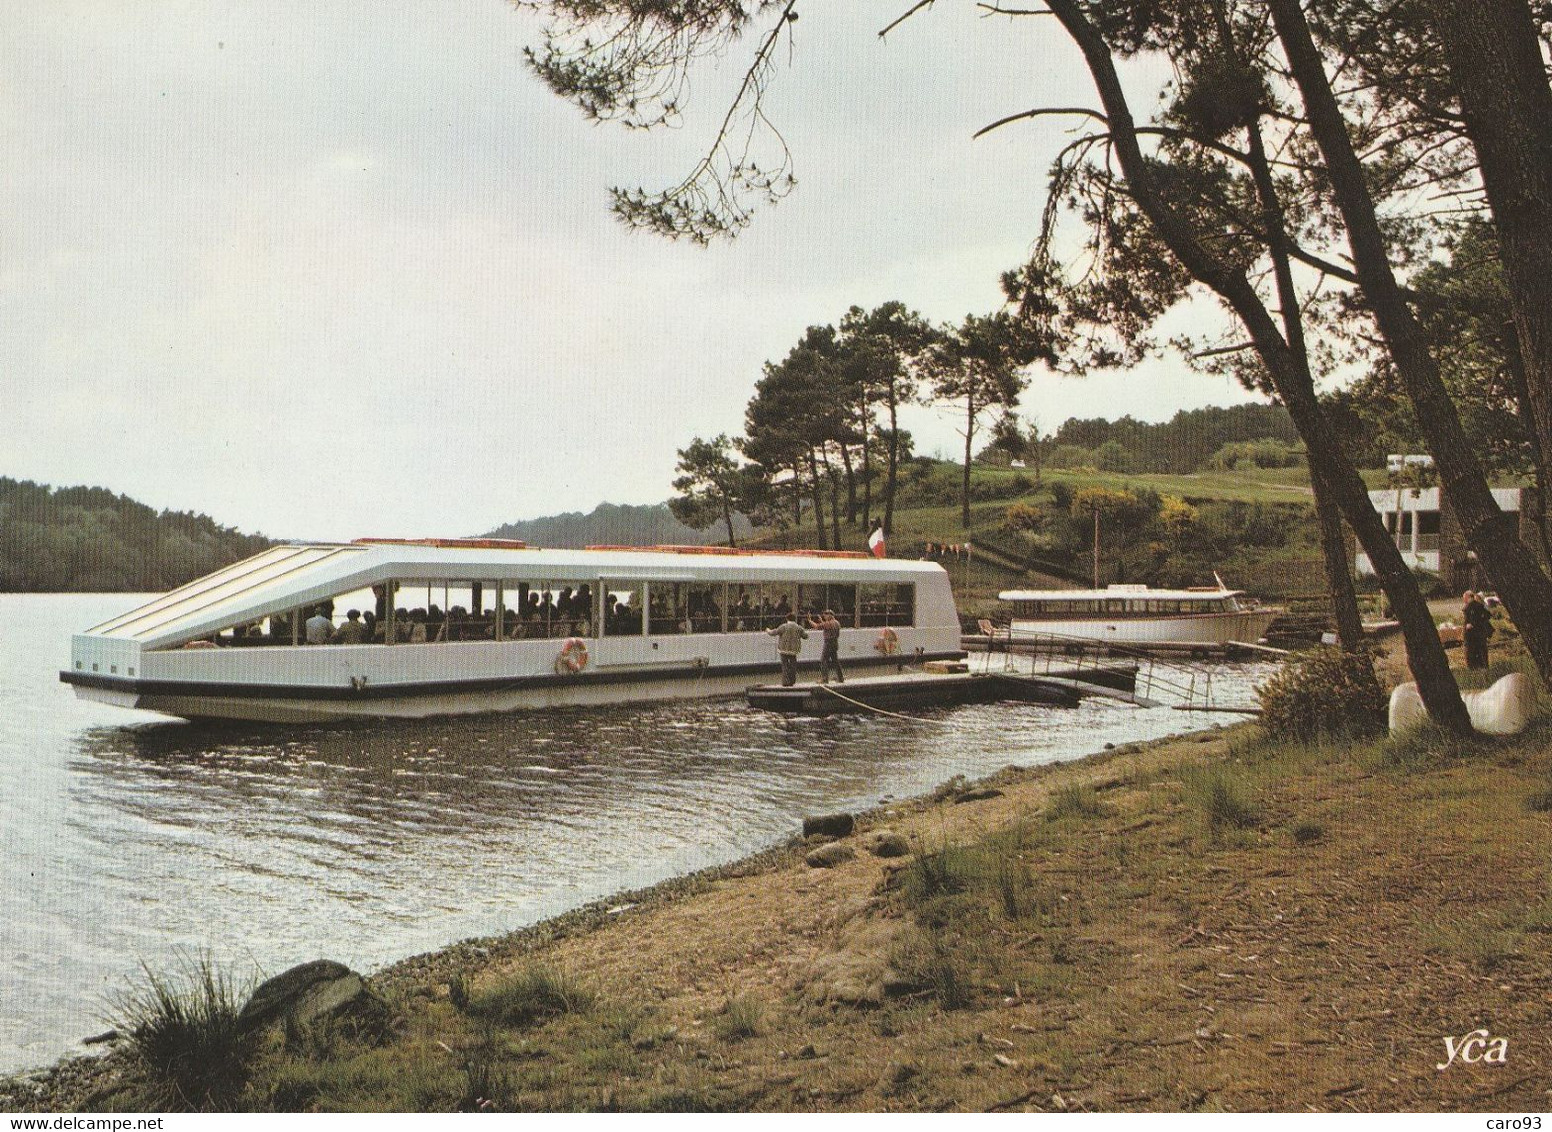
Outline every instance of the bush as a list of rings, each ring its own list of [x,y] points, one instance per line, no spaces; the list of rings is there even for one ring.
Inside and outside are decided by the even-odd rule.
[[[1009,506],[1004,513],[1004,522],[1012,530],[1027,532],[1038,532],[1045,529],[1050,519],[1049,513],[1042,507],[1026,503],[1018,502]]]
[[[1384,732],[1386,701],[1373,674],[1372,661],[1327,646],[1285,664],[1283,668],[1257,690],[1263,713],[1261,723],[1271,738],[1308,743],[1321,738],[1349,739],[1373,737]]]
[[[129,990],[114,1001],[113,1023],[128,1036],[128,1049],[146,1075],[149,1092],[144,1100],[148,1109],[202,1111],[230,1109],[246,1084],[250,1063],[257,1047],[256,1033],[238,1027],[238,1017],[247,988],[238,988],[208,954],[182,957],[179,970],[171,976],[161,976],[142,966],[146,985]]]
[[[1091,468],[1095,467],[1095,454],[1092,449],[1070,444],[1059,444],[1054,446],[1047,456],[1046,463],[1048,467],[1064,469]]]
[[[1313,843],[1322,840],[1325,835],[1325,829],[1320,823],[1308,820],[1301,820],[1293,825],[1290,830],[1292,837],[1297,844],[1304,845]]]

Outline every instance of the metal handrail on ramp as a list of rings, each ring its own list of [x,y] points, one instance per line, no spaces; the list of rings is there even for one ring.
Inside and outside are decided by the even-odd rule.
[[[976,625],[987,640],[985,671],[990,671],[990,657],[999,638],[1004,642],[1005,671],[1014,672],[1011,645],[1017,643],[1036,665],[1044,664],[1033,673],[1051,679],[1082,683],[1065,672],[1104,669],[1105,661],[1120,658],[1136,664],[1136,691],[1132,700],[1142,706],[1171,706],[1188,710],[1213,708],[1212,669],[1184,660],[1165,660],[1150,651],[1087,638],[1050,633],[1021,635],[1015,642],[1010,626],[998,627],[989,619],[980,619]],[[1107,694],[1107,698],[1126,699],[1114,689],[1104,688],[1086,694]],[[1059,663],[1064,671],[1063,676],[1047,675]]]

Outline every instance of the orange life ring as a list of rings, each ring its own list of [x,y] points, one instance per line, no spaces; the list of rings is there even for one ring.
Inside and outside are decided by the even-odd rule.
[[[874,647],[884,655],[893,655],[898,649],[898,635],[893,629],[885,627],[881,632]]]
[[[572,637],[565,641],[555,661],[556,672],[579,673],[587,666],[589,659],[586,643],[580,638]]]

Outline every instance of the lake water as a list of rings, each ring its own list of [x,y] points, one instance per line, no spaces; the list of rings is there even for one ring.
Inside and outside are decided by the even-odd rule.
[[[56,674],[68,664],[69,635],[139,603],[132,595],[0,595],[0,838],[0,1072],[40,1065],[79,1048],[79,1038],[104,1029],[109,999],[146,966],[166,970],[181,952],[207,951],[243,976],[325,956],[364,970],[457,940],[521,927],[612,893],[747,855],[796,833],[805,813],[862,807],[927,791],[956,774],[979,778],[1009,764],[1029,765],[1077,757],[1116,743],[1214,725],[1228,717],[1091,702],[1071,711],[1023,704],[964,707],[902,719],[870,715],[811,719],[774,716],[728,700],[341,727],[200,726],[77,700]],[[1247,703],[1266,666],[1219,666],[1213,680],[1219,703]]]

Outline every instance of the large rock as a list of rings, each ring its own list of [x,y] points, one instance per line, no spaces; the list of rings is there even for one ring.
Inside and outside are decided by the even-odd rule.
[[[829,868],[855,858],[855,851],[851,846],[837,842],[833,842],[818,847],[805,856],[806,863],[812,868]]]
[[[388,1006],[366,983],[361,976],[342,964],[329,960],[315,960],[294,967],[260,984],[249,997],[239,1014],[238,1025],[245,1030],[253,1030],[289,1019],[305,1026],[332,1019],[351,1022],[361,1033],[385,1031],[390,1013]]]
[[[875,856],[883,858],[901,857],[911,854],[910,844],[904,836],[892,830],[886,828],[874,830],[864,835],[861,840],[864,848]]]
[[[892,960],[914,930],[905,920],[880,919],[863,916],[853,920],[842,929],[836,948],[818,956],[801,979],[799,992],[815,1004],[841,1004],[864,1007],[879,1006],[887,999],[919,989],[916,982],[894,966]]]
[[[803,837],[817,836],[839,838],[849,836],[855,829],[855,817],[849,813],[839,813],[837,814],[808,816],[803,819]]]

